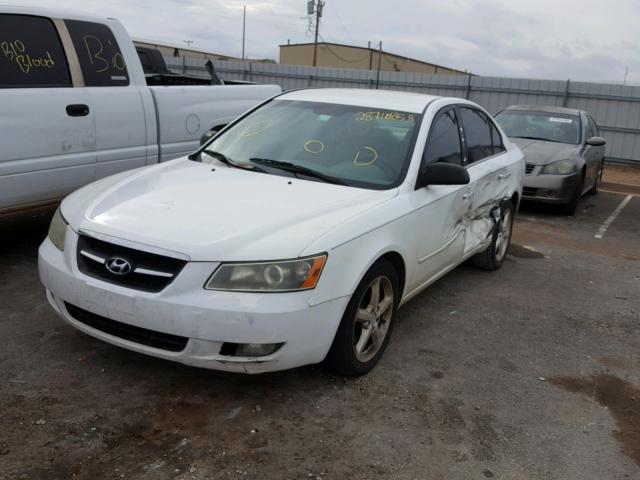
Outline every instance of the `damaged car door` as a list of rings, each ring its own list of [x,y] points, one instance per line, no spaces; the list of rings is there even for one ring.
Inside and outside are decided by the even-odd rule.
[[[485,113],[477,109],[468,107],[458,107],[458,113],[463,129],[463,142],[465,146],[465,156],[464,163],[467,167],[470,179],[471,208],[465,240],[464,252],[465,256],[487,244],[491,241],[491,237],[495,223],[494,218],[499,218],[499,202],[508,195],[509,184],[508,180],[511,174],[508,168],[508,159],[502,138],[497,128]]]
[[[416,221],[418,233],[415,237],[418,243],[415,249],[417,256],[416,274],[408,286],[410,290],[439,276],[460,262],[463,252],[467,222],[471,199],[469,192],[469,185],[431,185],[424,189],[419,183],[411,196],[418,214]],[[434,117],[423,155],[421,165],[421,171],[428,165],[439,162],[462,166],[463,152],[459,126],[454,107],[446,107]]]

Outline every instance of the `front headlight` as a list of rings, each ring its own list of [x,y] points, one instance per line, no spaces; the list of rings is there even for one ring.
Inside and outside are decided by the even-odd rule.
[[[565,175],[573,173],[577,171],[577,167],[576,163],[572,160],[567,159],[555,162],[545,166],[542,171],[542,174],[546,174]]]
[[[249,292],[278,292],[306,290],[315,288],[320,276],[326,260],[326,254],[301,259],[256,263],[224,263],[219,266],[207,282],[204,288],[212,290],[238,291]]]
[[[49,238],[53,244],[57,248],[61,251],[64,251],[64,247],[68,223],[61,214],[60,207],[58,207],[54,214],[49,228],[48,235]]]

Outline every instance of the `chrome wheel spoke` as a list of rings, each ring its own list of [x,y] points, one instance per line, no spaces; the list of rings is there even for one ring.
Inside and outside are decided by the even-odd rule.
[[[364,324],[370,323],[374,321],[375,320],[375,316],[367,309],[363,308],[359,308],[356,315],[356,322]]]
[[[361,331],[360,336],[357,343],[354,348],[357,354],[363,354],[371,336],[374,329],[371,325],[367,328],[363,328]]]
[[[380,302],[378,306],[379,308],[379,314],[383,316],[392,306],[393,303],[392,298],[393,297],[385,296],[385,298]]]
[[[372,350],[377,351],[380,347],[384,339],[384,335],[387,331],[383,332],[381,328],[374,328],[371,333],[371,338]]]
[[[371,291],[370,306],[375,308],[378,304],[380,299],[380,290],[381,284],[380,277],[376,278],[370,287]]]

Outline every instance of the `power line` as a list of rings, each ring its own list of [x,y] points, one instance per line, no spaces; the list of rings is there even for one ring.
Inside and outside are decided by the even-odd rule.
[[[369,58],[369,53],[365,56],[359,59],[353,60],[346,59],[337,53],[331,48],[326,40],[320,35],[321,40],[325,43],[324,44],[325,48],[337,58],[344,62],[349,63],[358,63]]]

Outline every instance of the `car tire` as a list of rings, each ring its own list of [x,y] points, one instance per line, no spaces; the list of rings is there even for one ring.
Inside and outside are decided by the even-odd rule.
[[[503,263],[510,244],[512,234],[514,215],[514,209],[512,201],[503,201],[500,210],[500,219],[494,229],[491,242],[487,249],[473,256],[471,260],[473,265],[483,270],[494,271],[500,268]]]
[[[401,293],[398,273],[393,265],[388,261],[383,259],[374,264],[361,281],[348,304],[324,364],[327,369],[338,375],[354,377],[366,374],[375,366],[382,355],[390,338]],[[374,290],[378,292],[376,300]]]
[[[601,161],[594,185],[587,193],[589,195],[595,195],[598,193],[600,184],[601,184],[603,175],[604,167],[604,161]]]
[[[583,173],[572,195],[570,202],[561,206],[561,213],[568,215],[574,215],[577,209],[578,204],[580,201],[584,187],[585,175]]]

